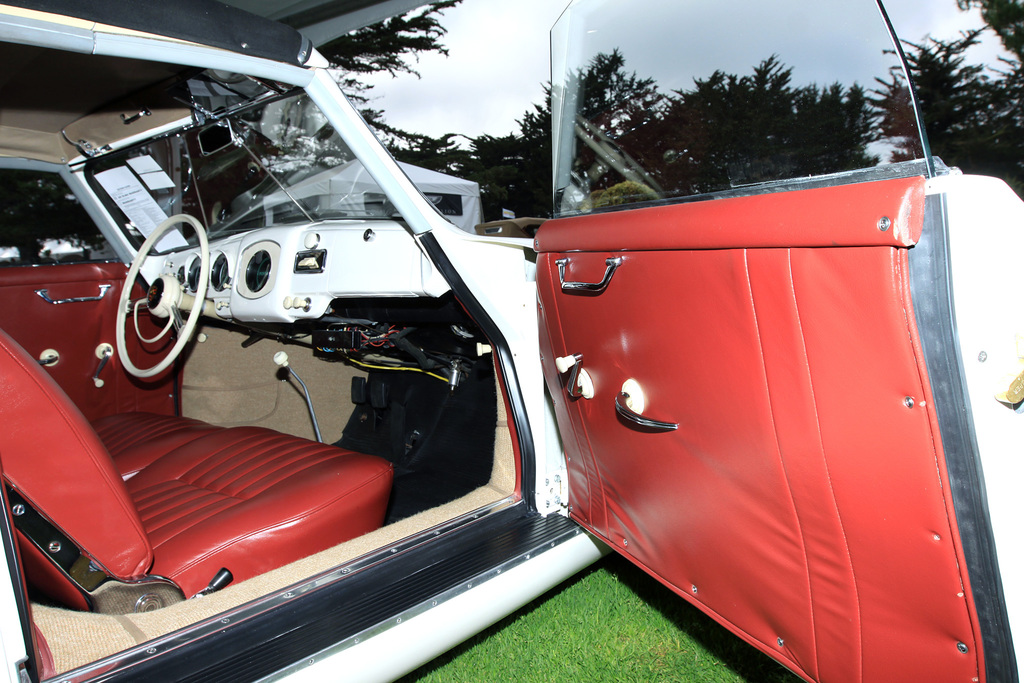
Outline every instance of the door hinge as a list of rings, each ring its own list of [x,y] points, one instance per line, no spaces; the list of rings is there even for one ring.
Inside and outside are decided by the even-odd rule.
[[[544,504],[545,511],[552,511],[558,509],[565,510],[568,506],[567,474],[565,470],[559,470],[554,473],[549,473],[544,482],[545,499]]]

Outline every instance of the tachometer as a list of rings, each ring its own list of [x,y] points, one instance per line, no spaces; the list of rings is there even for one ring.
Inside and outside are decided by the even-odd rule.
[[[200,258],[196,257],[192,261],[189,267],[187,279],[187,286],[190,291],[196,292],[199,283],[201,267],[202,263]]]
[[[229,266],[227,258],[224,253],[219,253],[213,263],[211,271],[211,284],[216,291],[222,291],[230,285]]]

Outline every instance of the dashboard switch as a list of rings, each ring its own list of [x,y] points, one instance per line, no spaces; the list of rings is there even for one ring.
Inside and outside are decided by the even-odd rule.
[[[324,272],[327,250],[311,250],[309,251],[300,252],[295,256],[294,269],[294,273],[320,273]]]

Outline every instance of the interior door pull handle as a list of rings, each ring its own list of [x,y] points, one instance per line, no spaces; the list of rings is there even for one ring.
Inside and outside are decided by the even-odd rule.
[[[678,429],[678,423],[665,422],[651,419],[641,415],[646,406],[646,399],[641,386],[636,380],[631,378],[625,381],[621,390],[615,398],[615,404],[616,412],[625,419],[647,429],[658,431],[672,431]]]
[[[624,418],[640,426],[650,429],[661,431],[672,431],[678,429],[678,423],[665,422],[651,419],[643,416],[630,409],[625,402],[631,397],[625,392],[621,392],[616,396],[615,403],[616,412]]]
[[[99,286],[99,292],[97,296],[91,297],[84,297],[57,299],[51,299],[48,294],[48,289],[43,289],[35,290],[35,293],[48,303],[53,304],[62,304],[84,302],[97,301],[103,299],[107,292],[111,288],[111,284],[103,284]]]
[[[568,258],[564,258],[556,260],[556,264],[558,268],[560,282],[562,291],[579,291],[593,293],[601,293],[607,288],[615,271],[623,262],[623,257],[615,257],[606,259],[606,270],[601,281],[596,283],[576,282],[565,282],[565,270],[569,260]]]

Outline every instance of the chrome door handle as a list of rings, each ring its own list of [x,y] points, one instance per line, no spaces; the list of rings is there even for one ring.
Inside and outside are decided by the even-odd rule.
[[[66,298],[62,299],[51,299],[48,294],[48,289],[43,289],[35,290],[35,293],[48,303],[57,305],[62,304],[84,302],[97,301],[103,299],[109,289],[113,286],[109,284],[103,284],[99,286],[99,292],[97,296],[91,297]]]
[[[556,264],[558,268],[560,282],[562,291],[580,291],[592,293],[601,293],[606,289],[614,273],[623,262],[623,257],[606,258],[606,270],[601,281],[596,283],[576,282],[565,282],[565,270],[568,263],[568,258],[564,258],[556,260]]]
[[[635,380],[631,379],[625,382],[622,389],[615,398],[615,406],[617,414],[637,425],[651,430],[662,431],[672,431],[678,429],[678,423],[665,422],[651,419],[644,416],[632,409],[631,404],[640,404],[638,410],[643,411],[645,402],[641,387]],[[637,395],[631,400],[631,392]]]

